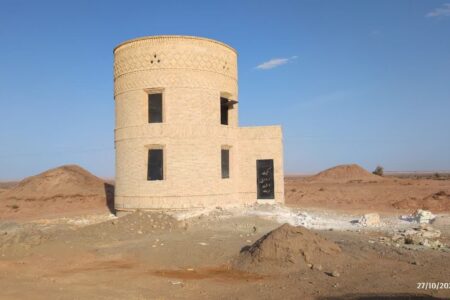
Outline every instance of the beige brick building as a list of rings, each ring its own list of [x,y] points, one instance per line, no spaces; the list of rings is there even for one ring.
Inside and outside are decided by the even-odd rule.
[[[178,209],[235,204],[269,203],[284,202],[283,155],[281,126],[247,127],[238,127],[238,110],[237,53],[233,48],[220,42],[204,38],[185,36],[152,36],[127,41],[114,48],[114,90],[116,119],[115,128],[116,172],[115,203],[116,210],[151,209],[167,208]]]

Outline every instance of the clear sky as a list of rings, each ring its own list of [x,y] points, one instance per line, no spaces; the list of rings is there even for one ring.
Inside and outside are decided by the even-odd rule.
[[[203,36],[223,41],[238,50],[239,58],[240,125],[282,124],[284,133],[285,173],[310,173],[342,163],[357,163],[370,170],[379,164],[390,170],[450,170],[450,1],[390,1],[322,1],[318,0],[274,1],[133,1],[54,0],[46,1],[0,0],[0,179],[19,179],[63,164],[76,163],[101,176],[114,177],[114,152],[113,139],[114,117],[112,49],[126,39],[149,35],[174,34]]]

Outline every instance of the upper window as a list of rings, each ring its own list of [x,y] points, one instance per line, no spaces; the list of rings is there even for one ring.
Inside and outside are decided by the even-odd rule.
[[[148,152],[148,167],[147,180],[153,181],[154,180],[163,180],[163,149],[150,149]]]
[[[222,149],[221,152],[221,164],[222,178],[228,178],[230,177],[229,166],[229,159],[230,161],[229,153],[229,149]]]
[[[220,104],[221,120],[221,124],[224,125],[228,125],[228,116],[229,102],[227,98],[220,97]]]
[[[163,121],[162,100],[162,93],[155,93],[153,94],[149,94],[148,97],[148,122],[151,123],[162,123]]]

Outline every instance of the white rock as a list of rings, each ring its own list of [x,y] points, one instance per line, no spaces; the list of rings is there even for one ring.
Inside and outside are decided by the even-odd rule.
[[[415,220],[419,223],[429,223],[437,217],[429,211],[420,209],[418,209],[413,215]]]
[[[359,220],[358,223],[363,226],[367,226],[371,227],[372,226],[380,226],[381,224],[381,222],[380,217],[378,213],[371,213],[363,215]]]

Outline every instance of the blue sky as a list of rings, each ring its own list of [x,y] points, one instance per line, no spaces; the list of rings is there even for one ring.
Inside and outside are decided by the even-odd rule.
[[[31,175],[62,164],[77,163],[99,176],[114,177],[114,151],[113,142],[114,112],[112,66],[112,48],[125,40],[145,35],[179,34],[204,36],[228,43],[239,52],[240,125],[282,124],[284,133],[285,173],[311,173],[342,163],[357,163],[370,170],[379,164],[390,170],[450,170],[450,1],[322,1],[318,0],[292,1],[83,1],[44,1],[0,0],[0,179],[16,179]]]

